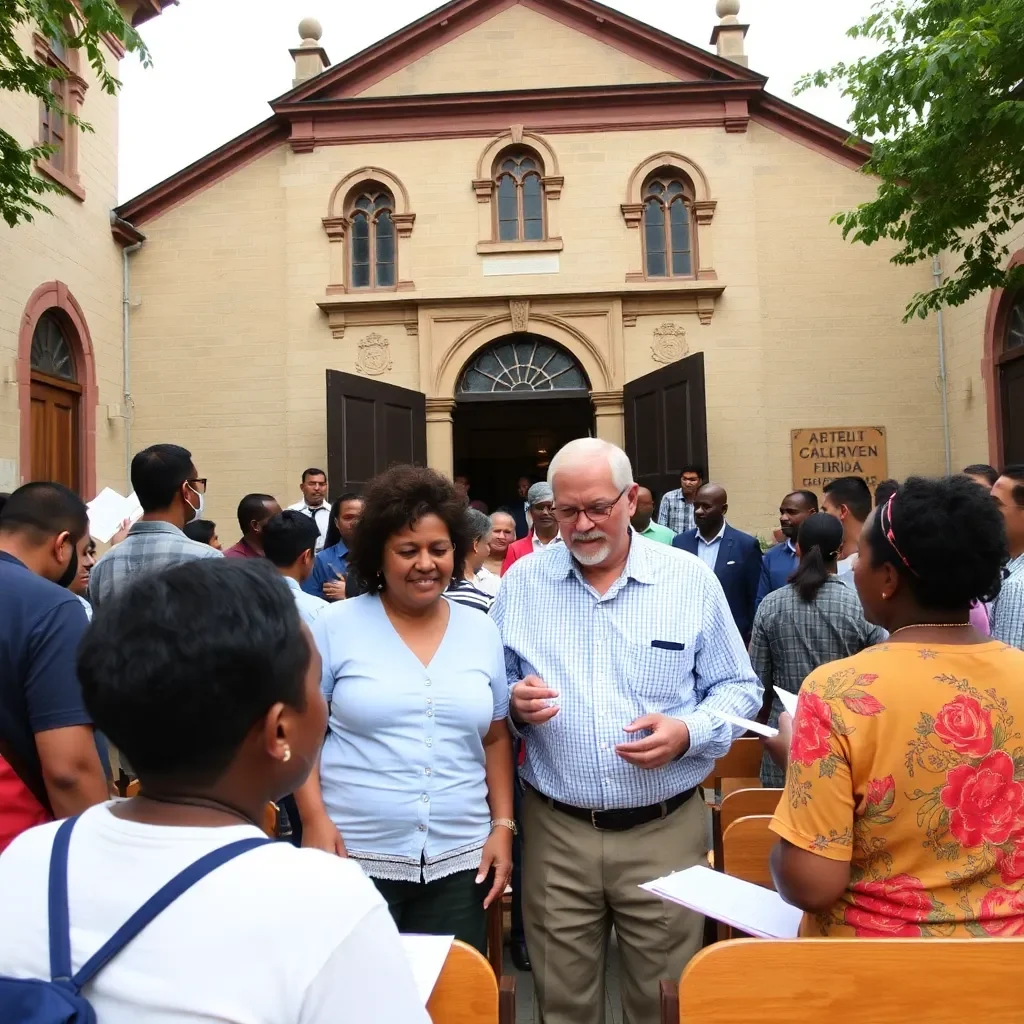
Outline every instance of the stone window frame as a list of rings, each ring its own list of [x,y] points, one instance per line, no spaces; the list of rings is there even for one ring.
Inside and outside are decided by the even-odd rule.
[[[80,74],[80,57],[76,48],[67,47],[61,55],[54,50],[54,42],[36,31],[33,35],[34,55],[39,62],[61,71],[64,77],[53,80],[52,86],[57,92],[67,114],[61,116],[63,123],[63,135],[61,149],[63,166],[58,166],[48,158],[40,158],[35,161],[36,170],[56,182],[79,201],[84,201],[86,193],[81,183],[79,171],[79,149],[80,131],[67,115],[79,116],[84,102],[87,84]],[[40,100],[39,131],[39,146],[47,143],[54,112],[48,110]]]
[[[630,174],[626,189],[626,202],[619,206],[627,229],[637,231],[640,236],[631,249],[626,282],[673,285],[686,280],[717,280],[717,274],[714,270],[710,228],[718,202],[712,198],[707,177],[699,165],[684,155],[674,152],[663,151],[652,155],[639,163]],[[691,235],[690,240],[693,273],[687,276],[648,276],[644,230],[645,189],[653,178],[665,176],[666,172],[681,179],[684,183],[689,182],[693,189],[691,207]]]
[[[477,254],[553,252],[563,250],[563,241],[559,234],[558,203],[565,180],[559,172],[557,155],[549,143],[537,134],[523,130],[522,126],[512,125],[508,131],[492,139],[480,154],[472,187],[478,203],[478,220],[479,240],[476,247]],[[499,162],[513,152],[527,151],[539,164],[542,195],[543,238],[538,240],[501,241],[498,232],[497,183]]]
[[[416,217],[410,206],[409,194],[403,182],[392,173],[380,167],[363,166],[345,175],[334,188],[329,199],[327,216],[321,220],[330,245],[330,276],[326,294],[361,294],[415,290],[415,286],[410,274],[411,264],[411,238]],[[386,190],[394,200],[391,218],[395,231],[395,285],[379,287],[374,280],[370,286],[353,286],[351,278],[351,245],[346,243],[352,223],[351,216],[354,204],[364,192]]]

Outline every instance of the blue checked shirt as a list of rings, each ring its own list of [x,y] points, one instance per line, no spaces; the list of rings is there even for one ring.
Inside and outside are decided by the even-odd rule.
[[[695,528],[695,523],[693,505],[684,500],[682,489],[678,488],[665,493],[662,498],[659,509],[658,522],[662,525],[672,530],[673,534],[679,534]]]
[[[1024,553],[1011,560],[1006,567],[1010,575],[1004,581],[999,595],[993,603],[990,610],[991,634],[994,638],[1020,650],[1024,650]]]
[[[752,718],[761,707],[762,691],[715,574],[693,555],[632,534],[630,552],[622,575],[603,596],[586,583],[566,546],[558,545],[515,563],[506,574],[491,613],[502,635],[509,687],[533,673],[558,692],[559,713],[541,726],[518,726],[527,741],[523,780],[546,796],[574,806],[593,809],[635,808],[660,802],[700,784],[741,731],[707,713],[710,707]],[[663,713],[686,721],[692,742],[684,758],[654,770],[635,767],[616,755],[615,744],[642,738],[624,733],[624,726],[647,713]]]

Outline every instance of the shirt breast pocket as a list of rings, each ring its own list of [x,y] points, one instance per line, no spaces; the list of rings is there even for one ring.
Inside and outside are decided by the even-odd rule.
[[[692,649],[687,645],[670,641],[655,641],[656,646],[649,641],[645,643],[630,643],[630,686],[641,700],[654,702],[669,707],[682,702],[683,695],[687,692],[692,674],[694,657]]]

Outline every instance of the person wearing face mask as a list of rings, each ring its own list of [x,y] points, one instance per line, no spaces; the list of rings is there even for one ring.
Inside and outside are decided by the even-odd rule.
[[[316,618],[311,631],[323,661],[321,688],[330,705],[329,726],[317,769],[295,796],[303,826],[303,844],[357,860],[382,894],[400,931],[454,936],[486,952],[486,908],[502,898],[512,867],[513,767],[503,649],[496,625],[484,614],[443,598],[451,579],[462,579],[471,542],[465,503],[450,480],[431,470],[406,465],[393,467],[370,482],[349,559],[370,592],[331,605]]]
[[[76,653],[89,622],[79,600],[67,587],[75,579],[89,542],[87,509],[79,497],[60,484],[37,482],[24,485],[10,496],[0,516],[0,851],[29,827],[78,813],[108,798],[106,779],[96,747],[91,719],[84,706],[76,666]]]
[[[181,446],[170,444],[156,444],[136,454],[131,463],[131,483],[145,514],[131,526],[125,539],[101,557],[91,572],[89,591],[92,604],[96,608],[122,591],[138,578],[190,560],[223,557],[221,551],[188,538],[182,530],[186,524],[203,518],[206,479],[199,476],[189,451]]]

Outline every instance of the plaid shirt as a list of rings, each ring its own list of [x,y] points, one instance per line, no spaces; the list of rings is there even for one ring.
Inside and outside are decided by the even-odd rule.
[[[666,493],[662,498],[657,521],[662,525],[672,530],[673,534],[679,534],[695,528],[693,505],[685,501],[681,487]]]
[[[756,613],[750,647],[751,662],[766,690],[771,687],[797,693],[806,677],[825,663],[850,656],[887,638],[886,631],[867,622],[855,590],[845,585],[835,576],[830,576],[812,603],[804,602],[793,585],[788,585],[767,595]],[[782,787],[785,776],[767,756],[763,759],[761,775],[765,787]],[[777,697],[773,695],[769,724],[775,726],[783,709]]]
[[[140,521],[133,525],[125,539],[102,556],[91,571],[89,583],[89,597],[95,609],[104,601],[113,598],[137,578],[195,559],[224,557],[220,551],[189,539],[184,533],[172,524],[156,521]]]
[[[1003,582],[1000,594],[993,603],[990,610],[991,634],[994,638],[1020,650],[1024,650],[1024,553],[1008,562],[1007,568],[1009,575]]]

